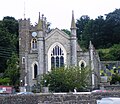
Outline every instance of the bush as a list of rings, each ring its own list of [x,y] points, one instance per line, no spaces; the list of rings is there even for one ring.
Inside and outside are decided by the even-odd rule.
[[[49,72],[46,74],[44,74],[41,80],[42,87],[43,86],[48,86],[50,91],[55,92],[66,92],[73,91],[75,87],[76,89],[77,87],[77,91],[82,91],[86,89],[87,89],[87,88],[89,85],[89,80],[87,79],[90,79],[89,76],[90,78],[89,74],[90,70],[88,68],[84,68],[80,69],[79,67],[71,67],[69,68],[60,68],[54,69],[50,72]]]

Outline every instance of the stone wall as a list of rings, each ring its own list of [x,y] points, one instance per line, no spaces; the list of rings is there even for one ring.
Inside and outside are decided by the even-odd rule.
[[[27,95],[12,95],[0,96],[0,104],[96,104],[96,100],[99,100],[104,97],[120,97],[120,92],[106,92],[104,93],[98,93],[84,94],[76,93],[78,94],[68,93],[50,94],[43,94]]]
[[[53,94],[51,95],[50,93],[49,95],[45,96],[47,95],[42,95],[39,97],[38,98],[39,104],[95,104],[95,102],[96,102],[90,94],[84,94],[86,95],[80,94]]]
[[[120,85],[106,85],[105,84],[104,89],[112,91],[120,91]]]

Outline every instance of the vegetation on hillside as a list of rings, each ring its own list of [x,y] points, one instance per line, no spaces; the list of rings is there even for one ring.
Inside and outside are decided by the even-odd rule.
[[[106,49],[99,49],[98,51],[100,58],[101,61],[112,61],[110,60],[116,61],[120,60],[120,44],[115,44],[111,47]]]
[[[98,16],[94,21],[92,18],[91,20],[89,16],[85,15],[80,17],[80,19],[77,19],[76,25],[77,27],[77,36],[80,44],[85,47],[88,47],[89,44],[89,40],[90,42],[91,40],[94,45],[96,49],[103,48],[109,48],[111,47],[115,44],[119,44],[120,42],[120,9],[116,9],[116,10],[112,12],[107,14],[103,17],[104,16]]]

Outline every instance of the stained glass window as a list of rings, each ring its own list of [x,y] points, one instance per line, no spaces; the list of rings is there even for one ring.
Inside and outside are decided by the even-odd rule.
[[[64,66],[64,54],[61,48],[57,45],[52,49],[51,54],[51,69],[54,68],[60,67]]]

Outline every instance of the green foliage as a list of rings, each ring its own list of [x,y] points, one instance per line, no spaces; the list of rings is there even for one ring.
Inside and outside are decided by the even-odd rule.
[[[113,45],[110,49],[110,53],[113,57],[113,60],[120,60],[120,44],[117,44]]]
[[[101,62],[102,61],[114,60],[114,56],[111,54],[110,53],[110,49],[99,49],[98,51],[100,58]]]
[[[14,52],[11,57],[7,62],[7,69],[5,71],[4,75],[5,79],[6,77],[10,79],[10,85],[15,85],[19,84],[19,76],[20,78],[19,72],[18,61],[18,57]]]
[[[14,34],[16,34],[18,37],[18,30],[17,32],[18,28],[18,21],[14,19],[16,18],[7,16],[3,18],[3,25],[9,33]]]
[[[0,73],[2,73],[6,70],[7,66],[7,64],[6,64],[8,59],[10,58],[13,52],[16,53],[18,53],[18,22],[19,21],[15,20],[15,18],[7,16],[8,17],[4,17],[2,21],[0,21],[0,38],[1,36],[0,41]]]
[[[90,19],[88,15],[84,15],[82,16],[78,19],[77,20],[76,24],[77,30],[77,35],[78,41],[82,47],[85,46],[86,40],[85,42],[84,37],[83,32],[84,34],[85,27],[88,23]]]
[[[120,40],[120,14],[119,16],[120,12],[120,9],[116,9],[116,10],[112,12],[105,15],[106,17],[107,18],[103,18],[103,16],[99,16],[95,19],[94,20],[89,18],[88,16],[81,16],[81,18],[77,20],[76,24],[77,28],[77,35],[79,43],[81,43],[84,47],[88,47],[89,43],[89,41],[92,41],[93,45],[94,43],[95,48],[99,49],[100,48],[108,48],[115,44],[118,44]]]
[[[120,83],[120,79],[119,70],[120,66],[117,65],[119,64],[111,63],[106,63],[105,65],[106,69],[103,70],[102,68],[100,71],[100,75],[103,76],[107,76],[108,78],[108,82],[109,80],[110,84],[115,84]]]
[[[70,31],[66,29],[62,29],[62,32],[63,30],[66,34],[70,35],[72,33]]]
[[[10,81],[10,79],[8,78],[0,78],[0,85],[9,85]]]
[[[112,81],[111,79],[110,84],[115,84],[120,83],[120,75],[117,73],[112,76]]]
[[[113,61],[111,60],[115,61],[120,60],[120,44],[116,44],[114,45],[110,48],[106,49],[99,49],[98,51],[100,58],[101,61],[109,61],[107,60]]]
[[[49,86],[50,91],[57,92],[66,92],[73,91],[75,87],[76,88],[77,88],[78,91],[81,91],[86,90],[89,85],[89,80],[88,80],[90,76],[89,75],[90,70],[87,68],[80,69],[79,67],[72,67],[70,68],[60,68],[54,69],[50,72],[49,72],[46,74],[44,74],[42,80],[41,79],[41,84],[44,86]]]

